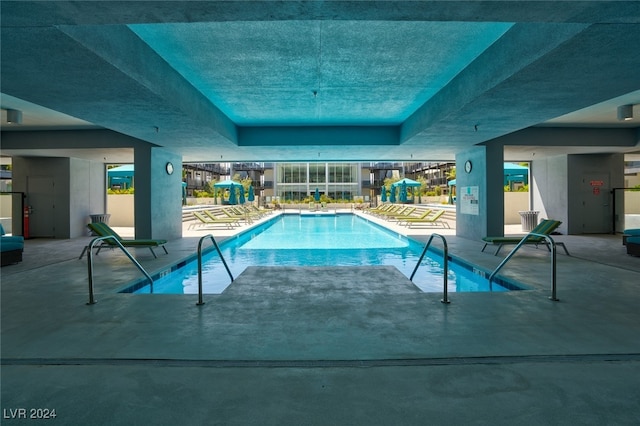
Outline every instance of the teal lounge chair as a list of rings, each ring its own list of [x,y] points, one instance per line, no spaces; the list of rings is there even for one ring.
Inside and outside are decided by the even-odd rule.
[[[24,246],[24,236],[6,236],[2,224],[0,224],[0,240],[1,262],[1,266],[4,266],[20,262],[22,261],[22,257]]]
[[[87,225],[95,235],[100,237],[111,236],[115,237],[124,247],[144,247],[149,248],[154,257],[157,258],[157,257],[153,249],[155,247],[162,247],[166,254],[169,254],[165,246],[168,240],[160,239],[124,239],[118,235],[115,231],[106,224],[101,222],[97,222],[95,223],[90,223]],[[114,247],[118,245],[111,239],[106,239],[98,246],[97,255],[103,247]],[[79,258],[81,260],[85,253],[89,249],[87,245],[83,250]]]
[[[503,246],[509,244],[518,244],[525,236],[517,237],[503,237],[485,237],[482,239],[485,243],[481,251],[484,251],[488,244],[498,245],[497,249],[494,255],[497,255]],[[544,219],[529,232],[546,235],[549,235],[559,227],[562,222],[556,220]],[[536,248],[540,244],[545,244],[550,251],[550,248],[547,241],[544,237],[534,236],[529,236],[525,244],[535,244]],[[564,243],[556,242],[556,246],[561,246],[567,255],[570,255]]]

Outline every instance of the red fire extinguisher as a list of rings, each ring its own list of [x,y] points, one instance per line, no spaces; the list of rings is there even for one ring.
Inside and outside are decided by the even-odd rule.
[[[30,238],[29,237],[29,216],[30,206],[25,206],[24,208],[23,221],[23,237],[26,239]]]

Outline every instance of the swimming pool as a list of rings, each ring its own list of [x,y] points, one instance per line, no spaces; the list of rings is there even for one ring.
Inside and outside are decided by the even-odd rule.
[[[396,266],[406,277],[410,276],[424,248],[423,244],[391,231],[357,215],[349,214],[317,215],[295,215],[285,214],[277,217],[253,229],[220,243],[220,249],[234,277],[239,275],[249,266],[339,266],[384,265]],[[195,261],[154,280],[153,289],[142,280],[121,292],[165,294],[198,294],[197,262]],[[505,286],[494,283],[490,285],[486,279],[469,268],[449,261],[448,281],[450,291],[509,291]],[[441,292],[443,280],[442,257],[429,251],[412,282],[424,292]],[[203,255],[203,292],[209,294],[219,294],[230,284],[230,280],[219,257],[214,250]]]

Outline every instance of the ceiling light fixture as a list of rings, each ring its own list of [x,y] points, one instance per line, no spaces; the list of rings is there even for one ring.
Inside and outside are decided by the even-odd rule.
[[[633,117],[633,107],[632,103],[627,105],[623,105],[618,107],[617,112],[617,116],[618,120],[622,120],[627,121],[632,119]]]
[[[10,123],[17,124],[21,124],[22,122],[22,111],[11,109],[7,109],[7,122]]]

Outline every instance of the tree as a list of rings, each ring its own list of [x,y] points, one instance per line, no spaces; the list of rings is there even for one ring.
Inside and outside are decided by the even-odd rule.
[[[456,168],[454,165],[446,174],[447,180],[451,180],[456,179]]]

